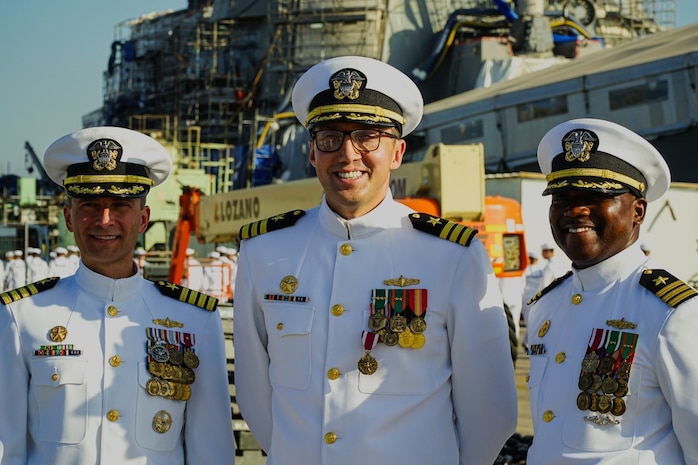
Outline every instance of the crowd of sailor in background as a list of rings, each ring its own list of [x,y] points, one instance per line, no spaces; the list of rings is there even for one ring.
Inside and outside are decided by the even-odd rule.
[[[11,290],[52,276],[65,277],[75,273],[79,264],[79,249],[73,245],[66,247],[58,247],[50,253],[50,261],[45,261],[39,248],[30,247],[26,248],[26,259],[22,250],[11,250],[5,252],[5,260],[0,262],[0,291]]]
[[[197,259],[195,250],[189,248],[186,252],[183,285],[191,289],[205,293],[218,298],[220,302],[232,302],[237,270],[237,249],[218,245],[215,250],[208,253],[205,259]]]
[[[0,262],[0,292],[15,289],[48,277],[57,276],[63,278],[75,273],[80,262],[78,248],[73,245],[65,247],[58,247],[50,253],[50,261],[43,259],[41,249],[30,247],[26,249],[26,260],[22,250],[5,251],[5,260]],[[214,296],[222,302],[232,302],[237,268],[237,249],[229,247],[219,246],[200,260],[196,258],[196,252],[190,247],[187,251],[182,284],[194,290]],[[134,260],[141,273],[144,273],[148,264],[148,252],[139,246],[134,252]]]
[[[218,298],[220,303],[232,302],[237,268],[237,249],[218,245],[215,250],[208,253],[205,258],[196,259],[196,251],[191,248],[186,249],[186,259],[184,265],[184,274],[182,278],[182,285],[189,288]],[[148,252],[139,246],[134,252],[134,260],[143,275],[148,279]]]

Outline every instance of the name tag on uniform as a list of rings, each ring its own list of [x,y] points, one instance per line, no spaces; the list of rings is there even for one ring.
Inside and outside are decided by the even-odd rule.
[[[542,355],[546,353],[546,349],[544,344],[533,344],[529,346],[528,354],[529,356],[534,355]]]

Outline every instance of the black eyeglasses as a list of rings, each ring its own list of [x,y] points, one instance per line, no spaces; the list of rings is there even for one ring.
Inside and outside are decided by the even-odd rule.
[[[330,129],[321,129],[312,133],[311,136],[315,143],[316,149],[325,152],[333,152],[339,149],[343,145],[346,135],[349,135],[353,146],[358,152],[368,152],[378,150],[381,138],[385,136],[394,139],[399,139],[399,137],[391,133],[373,129],[360,129],[345,131]]]

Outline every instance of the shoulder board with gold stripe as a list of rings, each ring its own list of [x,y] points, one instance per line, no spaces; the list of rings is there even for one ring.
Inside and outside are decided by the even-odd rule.
[[[208,295],[176,284],[161,280],[154,283],[162,294],[180,301],[194,305],[208,311],[214,311],[217,307],[218,299]]]
[[[530,305],[536,301],[556,287],[560,284],[566,279],[572,276],[572,271],[568,271],[566,274],[555,279],[547,286],[537,293],[527,301],[527,305]]]
[[[51,277],[24,286],[16,289],[5,292],[0,294],[0,298],[5,305],[21,300],[23,298],[38,294],[43,291],[53,288],[60,279],[59,277]]]
[[[305,215],[305,211],[301,210],[295,210],[280,214],[279,214],[269,218],[244,225],[240,228],[239,235],[242,240],[251,238],[273,231],[294,225],[301,217]]]
[[[408,216],[415,229],[434,235],[438,237],[467,247],[478,232],[477,230],[459,223],[422,213],[413,213]]]
[[[675,308],[685,301],[697,295],[697,291],[665,270],[659,269],[646,269],[643,273],[640,279],[640,284],[661,299],[671,307]]]

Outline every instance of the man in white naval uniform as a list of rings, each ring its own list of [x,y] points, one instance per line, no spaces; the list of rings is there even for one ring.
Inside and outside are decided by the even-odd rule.
[[[55,276],[0,295],[0,371],[3,381],[3,394],[0,398],[0,462],[4,465],[44,464],[159,465],[225,465],[235,462],[223,331],[214,298],[164,282],[154,283],[144,279],[133,264],[133,251],[139,234],[145,232],[151,212],[144,199],[151,186],[161,183],[171,170],[171,156],[158,142],[141,133],[118,127],[93,127],[60,138],[47,149],[43,162],[51,179],[64,186],[67,196],[64,212],[65,221],[82,253],[82,264],[75,274],[63,279]]]
[[[49,264],[41,256],[41,249],[32,247],[28,247],[27,250],[27,282],[31,283],[45,278],[49,277]]]
[[[670,185],[670,170],[659,152],[641,136],[613,122],[595,119],[578,119],[562,123],[549,131],[538,145],[538,162],[548,182],[544,195],[552,195],[549,217],[554,240],[574,264],[570,273],[544,289],[531,300],[529,332],[530,376],[528,384],[535,437],[526,462],[531,465],[601,464],[608,465],[698,465],[698,356],[698,300],[696,291],[673,276],[643,253],[637,240],[649,203],[662,197]]]
[[[7,289],[11,289],[26,285],[27,272],[25,260],[22,258],[23,254],[22,250],[14,250],[14,259],[8,265],[7,276],[9,277]]]
[[[516,391],[502,300],[487,254],[470,227],[418,213],[393,200],[389,189],[390,171],[400,166],[407,145],[402,137],[410,133],[421,119],[423,102],[419,90],[409,78],[384,62],[362,57],[338,57],[311,67],[296,84],[291,101],[298,118],[311,132],[309,157],[325,192],[320,206],[307,211],[292,212],[242,227],[235,296],[236,393],[242,415],[268,455],[267,464],[355,465],[492,464],[517,423]]]

